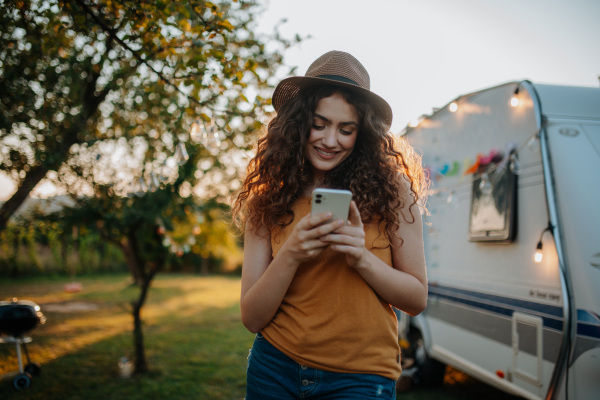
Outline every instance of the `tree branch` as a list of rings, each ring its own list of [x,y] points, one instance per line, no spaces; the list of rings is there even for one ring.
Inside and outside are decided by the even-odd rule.
[[[82,0],[75,0],[97,24],[118,43],[130,52],[138,62],[147,66],[152,71],[158,75],[160,79],[186,97],[192,102],[205,107],[208,103],[199,101],[199,100],[182,91],[178,86],[170,81],[165,75],[158,71],[145,59],[135,51],[124,41],[118,37],[113,29],[109,28],[103,20],[95,14],[91,8]]]

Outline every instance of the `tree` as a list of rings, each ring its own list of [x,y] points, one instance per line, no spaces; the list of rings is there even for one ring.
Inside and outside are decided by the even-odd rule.
[[[2,1],[0,20],[0,168],[17,182],[18,190],[0,209],[0,230],[37,184],[51,171],[58,171],[79,149],[103,140],[131,139],[135,137],[159,137],[167,133],[189,129],[190,119],[199,116],[227,130],[233,125],[237,129],[236,137],[224,138],[243,147],[245,140],[237,136],[256,127],[254,123],[268,102],[259,94],[268,86],[268,80],[282,63],[280,50],[290,44],[277,35],[269,41],[280,45],[270,52],[263,41],[254,34],[252,24],[257,5],[254,1],[213,2],[203,1],[178,2],[123,0],[119,1],[63,0]],[[164,143],[160,148],[147,150],[159,152],[174,143]]]
[[[204,212],[192,196],[182,197],[179,193],[183,184],[193,177],[198,155],[195,151],[184,165],[180,166],[178,175],[174,182],[163,184],[156,190],[124,196],[119,196],[114,193],[112,185],[94,184],[94,195],[77,198],[75,204],[47,217],[59,220],[68,225],[77,226],[86,226],[91,229],[96,229],[104,239],[118,246],[123,251],[133,277],[140,289],[137,299],[132,302],[133,330],[135,354],[135,373],[145,373],[148,369],[145,351],[141,312],[146,300],[151,283],[156,274],[162,270],[173,254],[169,251],[170,245],[163,243],[165,232],[172,229],[173,222],[192,212]]]
[[[0,230],[32,189],[46,176],[55,184],[73,195],[75,206],[62,210],[61,219],[97,229],[106,239],[121,246],[133,276],[140,286],[140,296],[132,303],[137,373],[146,371],[141,319],[141,310],[153,277],[161,270],[170,256],[162,231],[185,213],[202,211],[203,207],[216,204],[227,194],[222,182],[237,176],[235,165],[249,146],[248,134],[259,128],[269,102],[260,94],[270,87],[269,79],[282,64],[281,50],[291,44],[275,34],[269,46],[253,32],[254,1],[212,2],[205,1],[177,2],[150,1],[34,0],[2,3],[0,46],[0,167],[18,182],[18,190],[0,209]],[[204,203],[191,194],[198,186],[203,189]]]

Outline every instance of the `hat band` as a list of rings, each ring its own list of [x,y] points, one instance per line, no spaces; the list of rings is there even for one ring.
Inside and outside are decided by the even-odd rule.
[[[360,85],[356,82],[352,80],[342,76],[334,75],[318,75],[317,78],[321,78],[326,79],[338,81],[340,82],[352,84],[360,87]]]

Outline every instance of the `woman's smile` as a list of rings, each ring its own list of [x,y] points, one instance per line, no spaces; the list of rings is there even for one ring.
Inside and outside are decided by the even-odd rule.
[[[333,151],[328,151],[328,150],[317,147],[315,147],[316,152],[323,158],[329,160],[334,158],[339,152]]]

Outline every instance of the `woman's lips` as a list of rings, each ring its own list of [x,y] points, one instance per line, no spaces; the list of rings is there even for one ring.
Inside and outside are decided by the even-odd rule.
[[[337,154],[339,152],[331,151],[327,151],[323,149],[316,147],[314,147],[315,150],[317,154],[321,157],[325,159],[330,159],[334,158]]]

